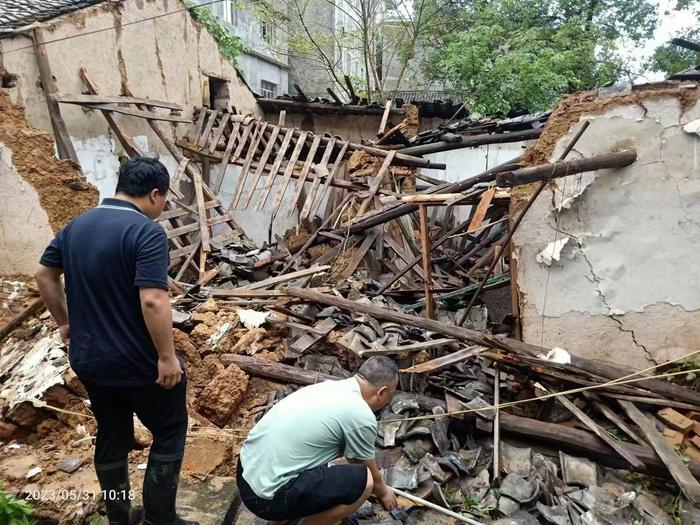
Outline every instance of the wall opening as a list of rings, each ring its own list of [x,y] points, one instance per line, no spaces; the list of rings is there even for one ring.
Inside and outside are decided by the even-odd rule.
[[[208,77],[209,83],[209,98],[210,96],[209,104],[211,109],[227,109],[229,105],[230,99],[229,82],[226,80],[210,76]]]

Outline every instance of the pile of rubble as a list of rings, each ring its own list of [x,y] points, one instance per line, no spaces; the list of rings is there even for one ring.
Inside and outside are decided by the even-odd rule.
[[[528,167],[521,156],[461,182],[442,183],[415,170],[441,167],[389,144],[361,145],[207,108],[184,139],[166,145],[179,163],[168,208],[161,219],[171,243],[170,286],[174,316],[176,349],[186,362],[190,420],[184,482],[231,486],[236,454],[249,429],[277,401],[299,386],[350,376],[369,355],[389,355],[401,368],[399,393],[381,415],[376,457],[388,484],[407,492],[399,511],[388,516],[375,504],[365,505],[358,516],[360,523],[414,524],[456,519],[470,523],[531,524],[607,524],[700,522],[700,397],[691,360],[698,353],[641,371],[585,359],[560,348],[545,348],[517,340],[517,316],[510,297],[511,260],[506,247],[532,203],[552,178],[634,163],[635,151],[621,151],[574,161],[565,158],[586,128],[584,124],[556,163]],[[3,282],[4,327],[0,350],[0,465],[9,489],[31,498],[39,509],[63,523],[81,523],[97,510],[95,499],[60,503],[36,497],[49,487],[78,491],[94,485],[90,454],[95,429],[83,388],[68,368],[66,351],[30,283]],[[274,194],[273,220],[290,188],[300,226],[257,247],[234,223],[232,210],[254,204],[261,210]],[[219,196],[228,163],[242,167],[232,201],[225,206]],[[547,115],[497,124],[483,132],[503,132],[505,125],[539,127]],[[147,456],[143,449],[132,454],[132,471],[136,485]],[[530,192],[521,201],[511,202],[509,188],[525,185]],[[231,520],[237,506],[230,499],[218,518]],[[139,446],[148,447],[149,434],[137,424]],[[420,139],[426,147],[445,137],[446,131]]]

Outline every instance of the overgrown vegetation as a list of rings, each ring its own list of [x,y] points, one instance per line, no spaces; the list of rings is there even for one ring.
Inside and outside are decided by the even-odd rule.
[[[238,58],[244,50],[244,46],[240,38],[234,35],[225,27],[221,23],[209,7],[197,7],[193,0],[187,0],[186,3],[191,10],[198,22],[202,23],[215,40],[222,55],[230,62],[236,66]]]
[[[621,39],[636,44],[651,36],[657,23],[656,6],[646,0],[599,0],[581,3],[570,0],[536,0],[528,3],[517,0],[478,0],[463,4],[447,21],[454,29],[442,37],[423,36],[427,52],[422,62],[426,77],[465,91],[469,107],[476,113],[491,114],[545,110],[550,108],[562,94],[605,85],[625,78],[631,79],[635,72],[629,71],[627,61],[618,51]]]
[[[23,501],[17,499],[3,490],[1,482],[0,484],[0,524],[7,525],[33,525],[35,522],[31,518],[34,511],[30,505]]]

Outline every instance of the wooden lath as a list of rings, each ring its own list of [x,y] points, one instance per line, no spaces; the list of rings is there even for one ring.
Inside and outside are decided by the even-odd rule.
[[[317,214],[328,197],[331,187],[363,192],[369,191],[368,205],[378,193],[386,194],[386,190],[364,186],[345,180],[338,175],[344,173],[345,158],[351,151],[362,147],[335,137],[316,135],[310,132],[284,126],[282,121],[274,124],[248,116],[237,115],[203,108],[189,134],[190,142],[180,145],[191,153],[218,165],[217,172],[213,186],[215,193],[219,194],[226,176],[226,166],[232,164],[240,166],[236,184],[228,210],[253,208],[259,212],[269,205],[274,217],[278,215],[286,195],[289,199],[289,215],[298,207],[300,211],[300,220],[310,220]],[[385,172],[395,159],[396,154],[380,150],[385,162]],[[296,179],[294,189],[290,190],[291,179]]]
[[[211,241],[214,226],[224,224],[234,231],[242,233],[215,193],[204,181],[208,176],[208,163],[203,161],[202,170],[189,158],[185,157],[173,142],[169,140],[154,121],[164,120],[163,115],[155,113],[156,107],[179,111],[179,107],[168,103],[133,97],[128,90],[128,86],[124,86],[126,97],[104,96],[85,68],[80,73],[91,95],[61,95],[56,97],[57,101],[91,107],[101,112],[129,156],[137,157],[145,154],[115,119],[113,113],[117,111],[112,106],[119,104],[133,104],[139,109],[128,112],[119,111],[123,114],[144,118],[169,152],[179,164],[175,173],[171,178],[170,187],[165,210],[158,220],[165,230],[171,247],[170,254],[171,268],[176,267],[178,260],[185,258],[184,265],[178,273],[180,277],[188,265],[202,276],[205,272],[206,256],[211,249]],[[230,126],[230,114],[210,110],[200,113],[195,129],[199,130],[194,141],[213,152],[229,126],[237,132],[241,124]],[[186,202],[180,184],[185,174],[191,181],[195,190],[193,202]],[[197,251],[201,254],[199,267],[194,261]]]

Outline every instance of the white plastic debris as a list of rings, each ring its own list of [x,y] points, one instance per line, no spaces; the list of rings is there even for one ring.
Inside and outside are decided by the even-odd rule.
[[[214,349],[218,343],[229,330],[232,325],[230,322],[224,322],[216,327],[215,329],[208,339],[208,342]]]
[[[26,479],[30,479],[41,473],[43,469],[42,468],[37,466],[31,469],[27,472]]]
[[[8,445],[7,449],[20,449],[21,447],[21,445],[16,443],[15,443]]]
[[[269,316],[271,312],[261,312],[250,309],[239,309],[235,310],[242,324],[248,329],[252,329],[257,328],[264,324]]]
[[[147,464],[145,463],[140,463],[142,464],[138,464],[136,468],[139,470],[146,470],[147,466]]]
[[[561,252],[571,237],[564,237],[564,238],[548,243],[544,250],[543,250],[536,255],[536,261],[541,264],[547,265],[547,266],[551,265],[553,261],[560,261]]]
[[[688,133],[696,133],[694,134],[700,135],[700,119],[699,119],[692,121],[683,126],[683,130]]]
[[[571,364],[571,356],[568,351],[559,347],[555,347],[546,354],[538,354],[537,358],[553,362],[560,364]]]

